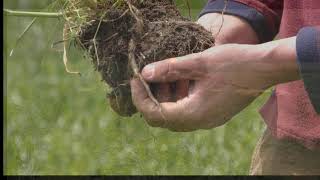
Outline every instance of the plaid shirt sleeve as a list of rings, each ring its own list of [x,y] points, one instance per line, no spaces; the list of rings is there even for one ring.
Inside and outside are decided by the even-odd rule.
[[[280,24],[283,8],[283,0],[228,0],[227,7],[225,13],[237,16],[244,19],[251,25],[258,35],[261,43],[267,42],[272,40],[277,34],[279,30]],[[226,0],[209,0],[207,4],[203,10],[200,14],[200,16],[209,13],[218,12],[222,12],[224,8]]]
[[[320,114],[320,26],[316,26],[312,27],[306,27],[300,30],[297,36],[297,45],[296,50],[297,48],[298,63],[300,71],[301,76],[304,82],[306,90],[308,93],[311,101],[314,106],[315,110]]]

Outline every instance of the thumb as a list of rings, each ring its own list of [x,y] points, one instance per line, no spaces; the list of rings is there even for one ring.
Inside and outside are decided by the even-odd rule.
[[[193,80],[198,79],[202,77],[206,74],[206,70],[205,61],[201,58],[201,54],[200,53],[196,53],[181,57],[168,59],[150,64],[145,67],[142,71],[142,75],[145,80],[149,82],[174,82],[180,80]]]

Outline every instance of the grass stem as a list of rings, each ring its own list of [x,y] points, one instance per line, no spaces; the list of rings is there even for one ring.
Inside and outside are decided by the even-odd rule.
[[[36,17],[53,18],[59,18],[63,16],[63,13],[46,12],[38,12],[22,11],[18,11],[6,9],[3,9],[4,15],[11,16],[29,17]]]

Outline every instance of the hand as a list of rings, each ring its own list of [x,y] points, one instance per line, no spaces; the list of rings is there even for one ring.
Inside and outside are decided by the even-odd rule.
[[[250,44],[256,44],[259,42],[258,38],[256,34],[250,25],[244,20],[238,17],[230,15],[223,15],[224,20],[223,25],[222,22],[222,17],[221,13],[208,13],[199,18],[200,19],[196,22],[201,25],[206,29],[211,32],[214,37],[216,37],[215,42],[216,45],[229,44],[227,43]],[[154,94],[159,102],[174,102],[183,98],[187,96],[190,82],[187,80],[182,80],[177,82],[171,83],[162,83],[153,85]],[[222,24],[221,32],[218,33]]]
[[[150,99],[140,81],[135,79],[131,81],[133,101],[138,110],[144,115],[149,125],[157,127],[167,128],[173,131],[191,131],[199,129],[208,129],[222,125],[247,106],[266,89],[276,84],[299,79],[299,72],[296,62],[295,37],[284,40],[277,41],[260,45],[244,45],[234,44],[217,46],[201,53],[194,54],[183,57],[164,60],[147,66],[143,69],[142,75],[148,83],[164,83],[175,82],[179,80],[190,80],[191,83],[188,96],[176,102],[161,103],[159,107]]]

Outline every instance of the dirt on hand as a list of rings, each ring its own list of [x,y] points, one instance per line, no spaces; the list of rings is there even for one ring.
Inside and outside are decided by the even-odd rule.
[[[112,88],[112,92],[107,94],[107,97],[113,110],[122,116],[130,116],[137,112],[131,98],[130,81],[135,74],[129,61],[130,51],[129,42],[134,43],[133,55],[140,72],[144,66],[150,63],[174,57],[183,56],[188,54],[200,52],[214,46],[214,40],[212,34],[199,25],[182,16],[172,0],[145,0],[142,2],[138,0],[127,1],[127,8],[113,8],[111,3],[100,8],[105,8],[105,16],[101,19],[94,19],[93,23],[81,28],[80,37],[80,41],[83,47],[88,51],[92,58],[94,66],[101,74],[104,81]]]

